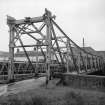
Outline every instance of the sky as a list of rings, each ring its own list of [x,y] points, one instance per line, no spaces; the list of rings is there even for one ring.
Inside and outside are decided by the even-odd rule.
[[[9,29],[6,22],[7,16],[8,15],[9,15],[16,18],[17,19],[22,19],[25,17],[33,17],[42,16],[44,13],[45,8],[46,8],[52,12],[52,14],[56,15],[56,22],[64,31],[70,38],[80,46],[82,46],[82,41],[84,36],[84,38],[86,47],[90,46],[96,50],[105,50],[105,0],[0,0],[0,51],[8,51],[9,37]]]

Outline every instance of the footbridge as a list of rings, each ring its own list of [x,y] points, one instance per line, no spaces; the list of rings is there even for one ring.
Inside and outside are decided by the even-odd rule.
[[[18,20],[10,16],[7,16],[7,24],[9,27],[9,37],[10,35],[9,44],[9,59],[5,61],[1,61],[0,64],[0,79],[9,81],[18,78],[27,78],[32,76],[36,77],[40,75],[46,75],[48,80],[49,80],[52,75],[56,72],[57,73],[84,74],[88,74],[97,71],[104,71],[105,69],[104,70],[105,63],[102,57],[97,54],[98,53],[88,51],[85,47],[82,47],[78,46],[69,36],[71,35],[67,35],[62,29],[55,21],[56,16],[52,14],[49,10],[45,9],[45,13],[41,16],[32,18],[31,17],[27,17],[23,19]],[[25,55],[21,57],[20,56],[21,61],[17,58],[19,58],[18,53]],[[35,51],[31,52],[30,52],[33,48],[34,50]],[[26,58],[25,60],[22,58]],[[41,55],[41,60],[40,58]]]

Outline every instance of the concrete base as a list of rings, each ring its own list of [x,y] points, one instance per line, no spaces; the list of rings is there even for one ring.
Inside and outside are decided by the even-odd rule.
[[[66,74],[61,74],[63,84],[68,86],[76,88],[89,89],[90,90],[91,89],[92,90],[105,91],[105,76],[101,76],[89,75],[82,75],[74,74],[70,74],[64,73]]]

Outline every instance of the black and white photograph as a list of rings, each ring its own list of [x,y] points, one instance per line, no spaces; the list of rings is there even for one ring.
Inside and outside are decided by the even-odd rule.
[[[0,0],[0,105],[105,105],[105,0]]]

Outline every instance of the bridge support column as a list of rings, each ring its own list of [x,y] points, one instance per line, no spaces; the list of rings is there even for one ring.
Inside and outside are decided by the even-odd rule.
[[[13,80],[14,78],[14,20],[15,22],[14,18],[7,16],[7,23],[9,27],[10,32],[9,30],[10,35],[9,44],[9,61],[8,74],[8,80],[9,82]]]
[[[99,57],[99,69],[101,70],[102,69],[101,65],[101,61]]]
[[[95,69],[97,72],[97,58],[95,56]]]
[[[38,71],[38,61],[39,63],[38,58],[38,46],[36,46],[36,68],[35,73],[39,72]]]
[[[78,67],[78,71],[80,74],[81,70],[80,66],[81,66],[80,56],[79,55],[77,60],[79,61],[77,61]]]
[[[97,58],[97,65],[98,71],[100,69],[99,66],[99,58]]]
[[[93,61],[91,56],[90,58],[90,69],[92,72],[93,68]]]
[[[85,58],[85,66],[86,72],[88,68],[87,67],[87,55]]]
[[[46,32],[47,36],[46,40],[47,44],[47,46],[46,50],[47,48],[46,57],[47,71],[46,69],[47,77],[46,84],[48,84],[49,79],[50,81],[51,75],[50,65],[51,61],[51,47],[52,43],[51,36],[52,36],[51,31],[51,25],[50,27],[51,23],[51,19],[50,21],[51,16],[51,12],[47,10],[45,10],[47,18],[46,18],[45,22],[47,26]]]
[[[67,38],[67,45],[66,43],[67,53],[67,58],[65,59],[67,59],[66,63],[67,67],[67,73],[69,73],[69,40]]]

